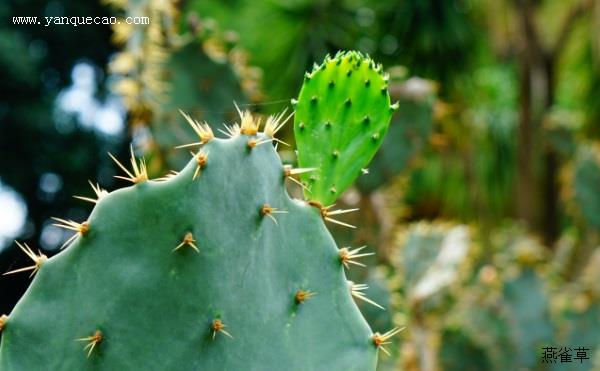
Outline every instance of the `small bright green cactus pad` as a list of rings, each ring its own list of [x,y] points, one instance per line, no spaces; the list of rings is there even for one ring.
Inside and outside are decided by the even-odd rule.
[[[79,234],[70,246],[59,254],[41,262],[30,288],[5,321],[0,349],[0,369],[4,371],[23,370],[300,370],[375,370],[379,346],[388,336],[373,334],[354,302],[349,284],[345,277],[342,255],[324,224],[321,210],[303,201],[291,199],[285,191],[286,171],[271,144],[269,133],[257,133],[249,115],[243,115],[241,127],[230,128],[231,139],[209,139],[180,173],[158,181],[146,180],[144,166],[138,166],[130,176],[134,186],[108,193],[99,192],[100,198],[86,223],[74,224]]]
[[[312,172],[305,173],[300,176],[309,189],[304,192],[308,199],[328,205],[334,202],[352,183],[361,174],[375,154],[387,131],[392,114],[398,105],[391,106],[387,87],[388,79],[382,71],[381,65],[377,65],[370,59],[356,52],[346,52],[337,54],[334,59],[326,58],[322,65],[316,66],[311,73],[307,73],[296,104],[294,129],[298,152],[298,163],[301,168],[317,168]]]

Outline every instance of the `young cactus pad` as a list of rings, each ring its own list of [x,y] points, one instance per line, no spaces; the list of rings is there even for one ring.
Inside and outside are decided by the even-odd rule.
[[[30,288],[3,323],[0,351],[0,369],[5,370],[375,370],[382,335],[373,334],[354,302],[339,250],[324,224],[322,211],[303,201],[291,199],[285,191],[286,172],[271,143],[273,138],[257,131],[257,124],[249,114],[244,113],[241,127],[233,126],[229,140],[212,138],[200,148],[181,172],[158,181],[147,180],[143,162],[128,173],[132,186],[109,193],[96,189],[99,199],[88,220],[82,224],[63,222],[78,234],[66,249],[50,259],[36,262],[37,270]]]
[[[301,174],[301,179],[309,186],[304,195],[309,199],[328,205],[334,202],[343,191],[363,172],[381,144],[387,131],[392,114],[398,105],[391,105],[387,88],[388,78],[382,71],[381,65],[377,65],[370,59],[357,52],[345,52],[337,54],[334,59],[326,58],[322,65],[316,66],[311,73],[307,73],[296,103],[294,129],[298,152],[298,162],[301,168],[316,168],[315,172]]]

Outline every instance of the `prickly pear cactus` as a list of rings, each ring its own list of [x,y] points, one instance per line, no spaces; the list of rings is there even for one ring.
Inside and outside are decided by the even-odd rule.
[[[584,219],[588,225],[597,230],[600,230],[600,194],[597,189],[600,189],[600,143],[594,143],[581,147],[578,152],[573,167],[568,191],[573,201],[573,208],[576,209],[576,214]]]
[[[465,225],[454,226],[442,223],[428,223],[422,222],[411,225],[407,230],[400,233],[399,242],[401,248],[394,257],[394,263],[398,272],[401,272],[401,280],[410,300],[423,301],[440,292],[447,291],[448,287],[459,278],[458,273],[460,268],[465,266],[466,259],[470,248],[470,239],[468,229]]]
[[[365,300],[364,286],[346,281],[344,269],[363,255],[358,250],[337,248],[324,223],[324,218],[335,211],[288,197],[284,183],[295,171],[282,165],[272,145],[274,133],[282,126],[281,115],[269,118],[262,133],[258,132],[259,123],[247,112],[242,112],[241,126],[228,127],[230,139],[215,139],[210,128],[189,120],[200,138],[199,149],[181,172],[156,180],[149,180],[145,162],[136,162],[132,150],[131,170],[117,162],[133,186],[108,193],[95,185],[97,199],[82,197],[97,204],[88,219],[81,223],[59,219],[57,224],[75,232],[64,251],[49,259],[25,245],[19,245],[33,261],[33,265],[8,273],[31,272],[33,284],[8,317],[1,317],[0,370],[199,370],[375,370],[378,352],[398,330],[374,335],[353,301],[353,297]]]
[[[308,185],[304,195],[309,199],[327,205],[335,201],[365,169],[381,144],[388,128],[393,111],[397,109],[398,105],[391,105],[388,90],[388,76],[383,74],[381,65],[377,65],[369,58],[355,52],[338,53],[333,59],[327,57],[322,65],[314,67],[312,72],[306,74],[295,108],[294,130],[298,152],[298,162],[301,168],[316,168],[314,172],[301,174],[301,179]]]

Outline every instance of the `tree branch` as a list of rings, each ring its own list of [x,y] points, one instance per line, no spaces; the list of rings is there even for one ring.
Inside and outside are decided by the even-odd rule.
[[[535,23],[534,6],[530,0],[512,0],[513,4],[521,19],[522,27],[525,38],[525,43],[524,48],[527,53],[535,59],[537,59],[544,56],[544,48],[540,40],[538,31]]]

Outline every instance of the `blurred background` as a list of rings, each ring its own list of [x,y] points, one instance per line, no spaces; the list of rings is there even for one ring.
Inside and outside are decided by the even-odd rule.
[[[588,0],[140,0],[73,1],[7,0],[0,2],[0,190],[0,272],[27,265],[27,258],[13,244],[16,238],[52,257],[71,234],[52,225],[52,216],[83,222],[94,205],[71,197],[93,195],[88,179],[110,191],[127,184],[112,177],[118,172],[106,152],[125,160],[130,146],[148,161],[150,176],[161,176],[187,162],[188,152],[175,150],[173,146],[195,140],[178,109],[217,128],[237,120],[233,102],[260,115],[281,112],[298,93],[304,71],[339,50],[358,49],[382,63],[391,77],[390,93],[400,104],[382,148],[356,186],[343,195],[341,203],[362,209],[360,213],[344,220],[360,227],[355,230],[330,228],[340,246],[365,246],[375,254],[366,269],[357,266],[349,272],[350,280],[369,284],[368,296],[387,310],[358,303],[375,332],[398,326],[406,327],[393,344],[391,357],[381,356],[380,370],[600,370],[600,1]],[[17,16],[150,17],[146,25],[16,25],[11,20]],[[30,282],[26,274],[0,277],[0,313],[9,313]],[[293,149],[279,147],[284,162],[295,163]],[[290,124],[283,140],[294,143]]]

